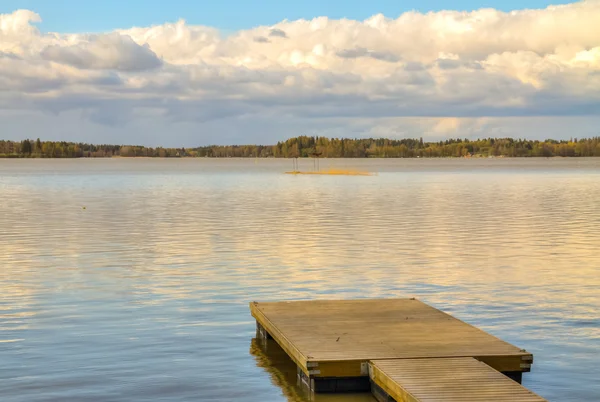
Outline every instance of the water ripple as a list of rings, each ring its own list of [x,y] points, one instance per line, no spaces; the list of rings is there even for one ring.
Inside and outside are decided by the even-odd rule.
[[[116,401],[305,400],[294,384],[295,368],[272,347],[267,354],[253,342],[254,326],[246,303],[255,300],[416,296],[535,354],[534,371],[525,377],[525,385],[550,400],[597,401],[600,394],[597,357],[600,346],[600,209],[600,161],[592,159],[566,160],[326,160],[320,166],[376,170],[380,175],[371,177],[285,176],[288,160],[62,160],[0,161],[0,400],[9,402],[56,401]],[[370,400],[366,395],[323,396],[319,400]]]

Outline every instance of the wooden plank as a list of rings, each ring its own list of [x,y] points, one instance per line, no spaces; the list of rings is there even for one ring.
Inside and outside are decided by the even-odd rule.
[[[419,402],[416,396],[412,395],[408,390],[401,386],[399,382],[393,379],[390,375],[373,364],[375,362],[369,362],[369,373],[372,381],[397,402]]]
[[[361,299],[357,300],[323,300],[261,303],[253,302],[250,306],[253,315],[299,366],[308,373],[307,363],[318,363],[319,369],[313,369],[313,376],[329,377],[336,376],[361,376],[360,364],[372,359],[403,359],[449,357],[474,357],[485,362],[499,371],[529,371],[532,355],[485,332],[415,299]]]
[[[374,360],[369,363],[369,373],[372,381],[398,402],[452,401],[461,402],[465,401],[482,402],[492,401],[499,402],[541,402],[545,400],[487,365],[473,358],[427,358],[417,359]]]
[[[252,315],[267,331],[273,338],[298,366],[308,375],[307,359],[287,338],[264,314],[258,307],[258,302],[250,302],[250,310]]]

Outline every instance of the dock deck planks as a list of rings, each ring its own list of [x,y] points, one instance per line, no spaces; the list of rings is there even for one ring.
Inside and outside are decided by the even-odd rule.
[[[487,365],[473,358],[429,358],[425,359],[376,360],[369,362],[369,373],[372,381],[397,402],[427,402],[431,401],[482,402],[492,401],[497,402],[541,402],[545,400]]]
[[[528,372],[533,358],[531,354],[426,304],[416,299],[360,299],[356,300],[322,300],[279,302],[250,302],[250,310],[256,320],[279,344],[306,375],[312,378],[325,377],[357,377],[367,375],[367,364],[368,360],[465,357],[471,357],[484,362],[500,372]]]

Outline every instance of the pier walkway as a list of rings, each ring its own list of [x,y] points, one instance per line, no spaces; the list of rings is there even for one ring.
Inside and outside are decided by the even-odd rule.
[[[501,400],[500,395],[511,401],[544,401],[520,385],[522,373],[530,371],[533,355],[416,299],[360,299],[356,300],[324,300],[281,302],[250,302],[251,315],[256,319],[258,336],[273,338],[296,364],[300,381],[312,392],[346,392],[371,391],[381,401]],[[483,399],[477,399],[476,392],[481,394]]]

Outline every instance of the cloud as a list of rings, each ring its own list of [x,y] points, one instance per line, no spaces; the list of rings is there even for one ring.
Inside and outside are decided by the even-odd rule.
[[[354,48],[352,49],[344,49],[336,53],[337,56],[343,58],[353,59],[361,57],[368,57],[379,60],[391,62],[396,62],[400,58],[393,54],[385,52],[380,52],[368,50],[364,48]]]
[[[437,63],[438,68],[445,70],[449,70],[458,68],[462,66],[464,64],[459,61],[460,60],[450,59],[439,59],[438,58]]]
[[[413,124],[406,132],[418,134],[418,128],[432,136],[451,135],[467,128],[484,136],[487,129],[499,132],[502,119],[532,116],[600,116],[600,13],[600,0],[591,0],[541,9],[504,12],[488,8],[467,12],[449,10],[425,13],[407,12],[394,19],[379,14],[362,21],[321,17],[310,20],[283,21],[273,26],[261,26],[225,35],[212,27],[188,25],[184,20],[148,27],[138,27],[97,34],[42,33],[35,27],[41,16],[27,9],[0,15],[0,106],[19,113],[46,113],[73,117],[112,127],[134,124],[149,109],[159,128],[166,124],[231,125],[227,132],[234,133],[233,127],[245,127],[237,121],[264,121],[268,119],[304,124],[316,133],[325,132],[373,133],[373,127],[388,127],[388,119],[426,119],[427,125]],[[239,132],[239,142],[249,142],[264,135],[257,124]],[[368,122],[372,126],[356,125],[357,120]],[[287,130],[272,135],[288,136]],[[267,127],[283,127],[274,123]]]
[[[288,37],[285,31],[275,28],[273,30],[272,28],[269,34],[270,37],[277,37],[286,38]]]
[[[111,69],[123,71],[140,71],[157,68],[161,65],[161,61],[147,45],[139,45],[128,36],[115,33],[111,33],[78,38],[77,43],[72,45],[57,44],[46,47],[40,54],[43,58],[54,62],[73,66],[82,69],[90,69],[107,70]]]
[[[22,54],[30,46],[39,40],[40,36],[38,29],[33,24],[41,21],[40,15],[28,10],[18,10],[11,14],[0,14],[0,51],[6,53]]]

